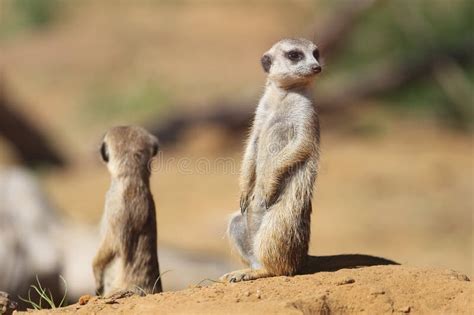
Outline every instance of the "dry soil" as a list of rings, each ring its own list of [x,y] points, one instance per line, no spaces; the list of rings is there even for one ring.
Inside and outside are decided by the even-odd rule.
[[[376,314],[397,313],[436,314],[465,314],[474,312],[473,298],[474,288],[467,276],[451,270],[397,266],[377,266],[357,269],[343,269],[336,272],[323,272],[315,274],[290,277],[278,277],[233,284],[216,283],[205,287],[194,287],[175,292],[169,292],[143,297],[134,296],[116,300],[92,298],[84,305],[75,304],[65,308],[51,311],[42,311],[41,314],[63,314],[70,313],[91,314],[303,314],[358,313]]]

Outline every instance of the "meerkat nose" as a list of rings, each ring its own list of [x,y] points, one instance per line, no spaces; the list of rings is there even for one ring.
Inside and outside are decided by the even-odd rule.
[[[315,65],[317,64],[311,66],[312,72],[316,74],[321,72],[322,70],[321,66],[319,65]]]

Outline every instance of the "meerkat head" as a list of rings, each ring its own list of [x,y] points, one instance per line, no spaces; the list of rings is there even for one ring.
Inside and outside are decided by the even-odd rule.
[[[153,157],[157,155],[159,148],[158,139],[141,127],[133,126],[121,126],[110,129],[105,135],[100,149],[100,153],[103,161],[107,164],[108,169],[113,176],[132,173],[149,174],[150,168],[150,162]]]
[[[322,70],[319,60],[319,51],[316,45],[308,40],[299,38],[297,39],[285,39],[281,40],[272,46],[261,58],[261,63],[264,71],[268,73],[268,78],[282,87],[305,85],[310,83],[316,74],[320,73]]]

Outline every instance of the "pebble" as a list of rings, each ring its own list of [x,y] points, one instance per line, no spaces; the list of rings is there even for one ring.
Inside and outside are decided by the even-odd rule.
[[[411,307],[409,306],[404,306],[406,307],[399,308],[398,311],[404,313],[410,313],[411,309]]]
[[[386,293],[385,290],[384,290],[380,288],[372,288],[370,291],[370,295],[382,295]]]
[[[78,302],[80,306],[81,305],[85,305],[89,302],[92,297],[91,295],[84,295],[80,297]]]
[[[355,283],[355,279],[347,277],[348,278],[345,278],[341,280],[340,280],[335,284],[339,285],[343,285]]]

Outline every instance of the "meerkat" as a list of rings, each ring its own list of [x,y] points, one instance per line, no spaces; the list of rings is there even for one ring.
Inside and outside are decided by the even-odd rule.
[[[249,268],[228,273],[220,277],[222,281],[235,282],[282,275],[294,275],[301,269],[307,257],[310,237],[310,218],[312,210],[312,194],[318,171],[320,129],[317,109],[312,99],[310,86],[316,74],[320,73],[322,69],[319,60],[319,51],[316,45],[305,39],[283,39],[275,44],[260,58],[263,69],[268,74],[264,93],[258,104],[243,159],[240,178],[240,210],[232,215],[228,227],[227,233],[231,242],[244,262]]]
[[[150,165],[152,158],[157,155],[159,147],[157,138],[150,134],[143,128],[132,126],[124,126],[111,128],[104,137],[100,151],[102,159],[111,174],[111,186],[106,195],[105,208],[101,224],[102,240],[97,253],[93,261],[93,270],[96,283],[97,294],[105,296],[124,291],[131,291],[140,295],[157,293],[162,291],[157,252],[157,235],[155,206],[150,187],[151,170]]]

